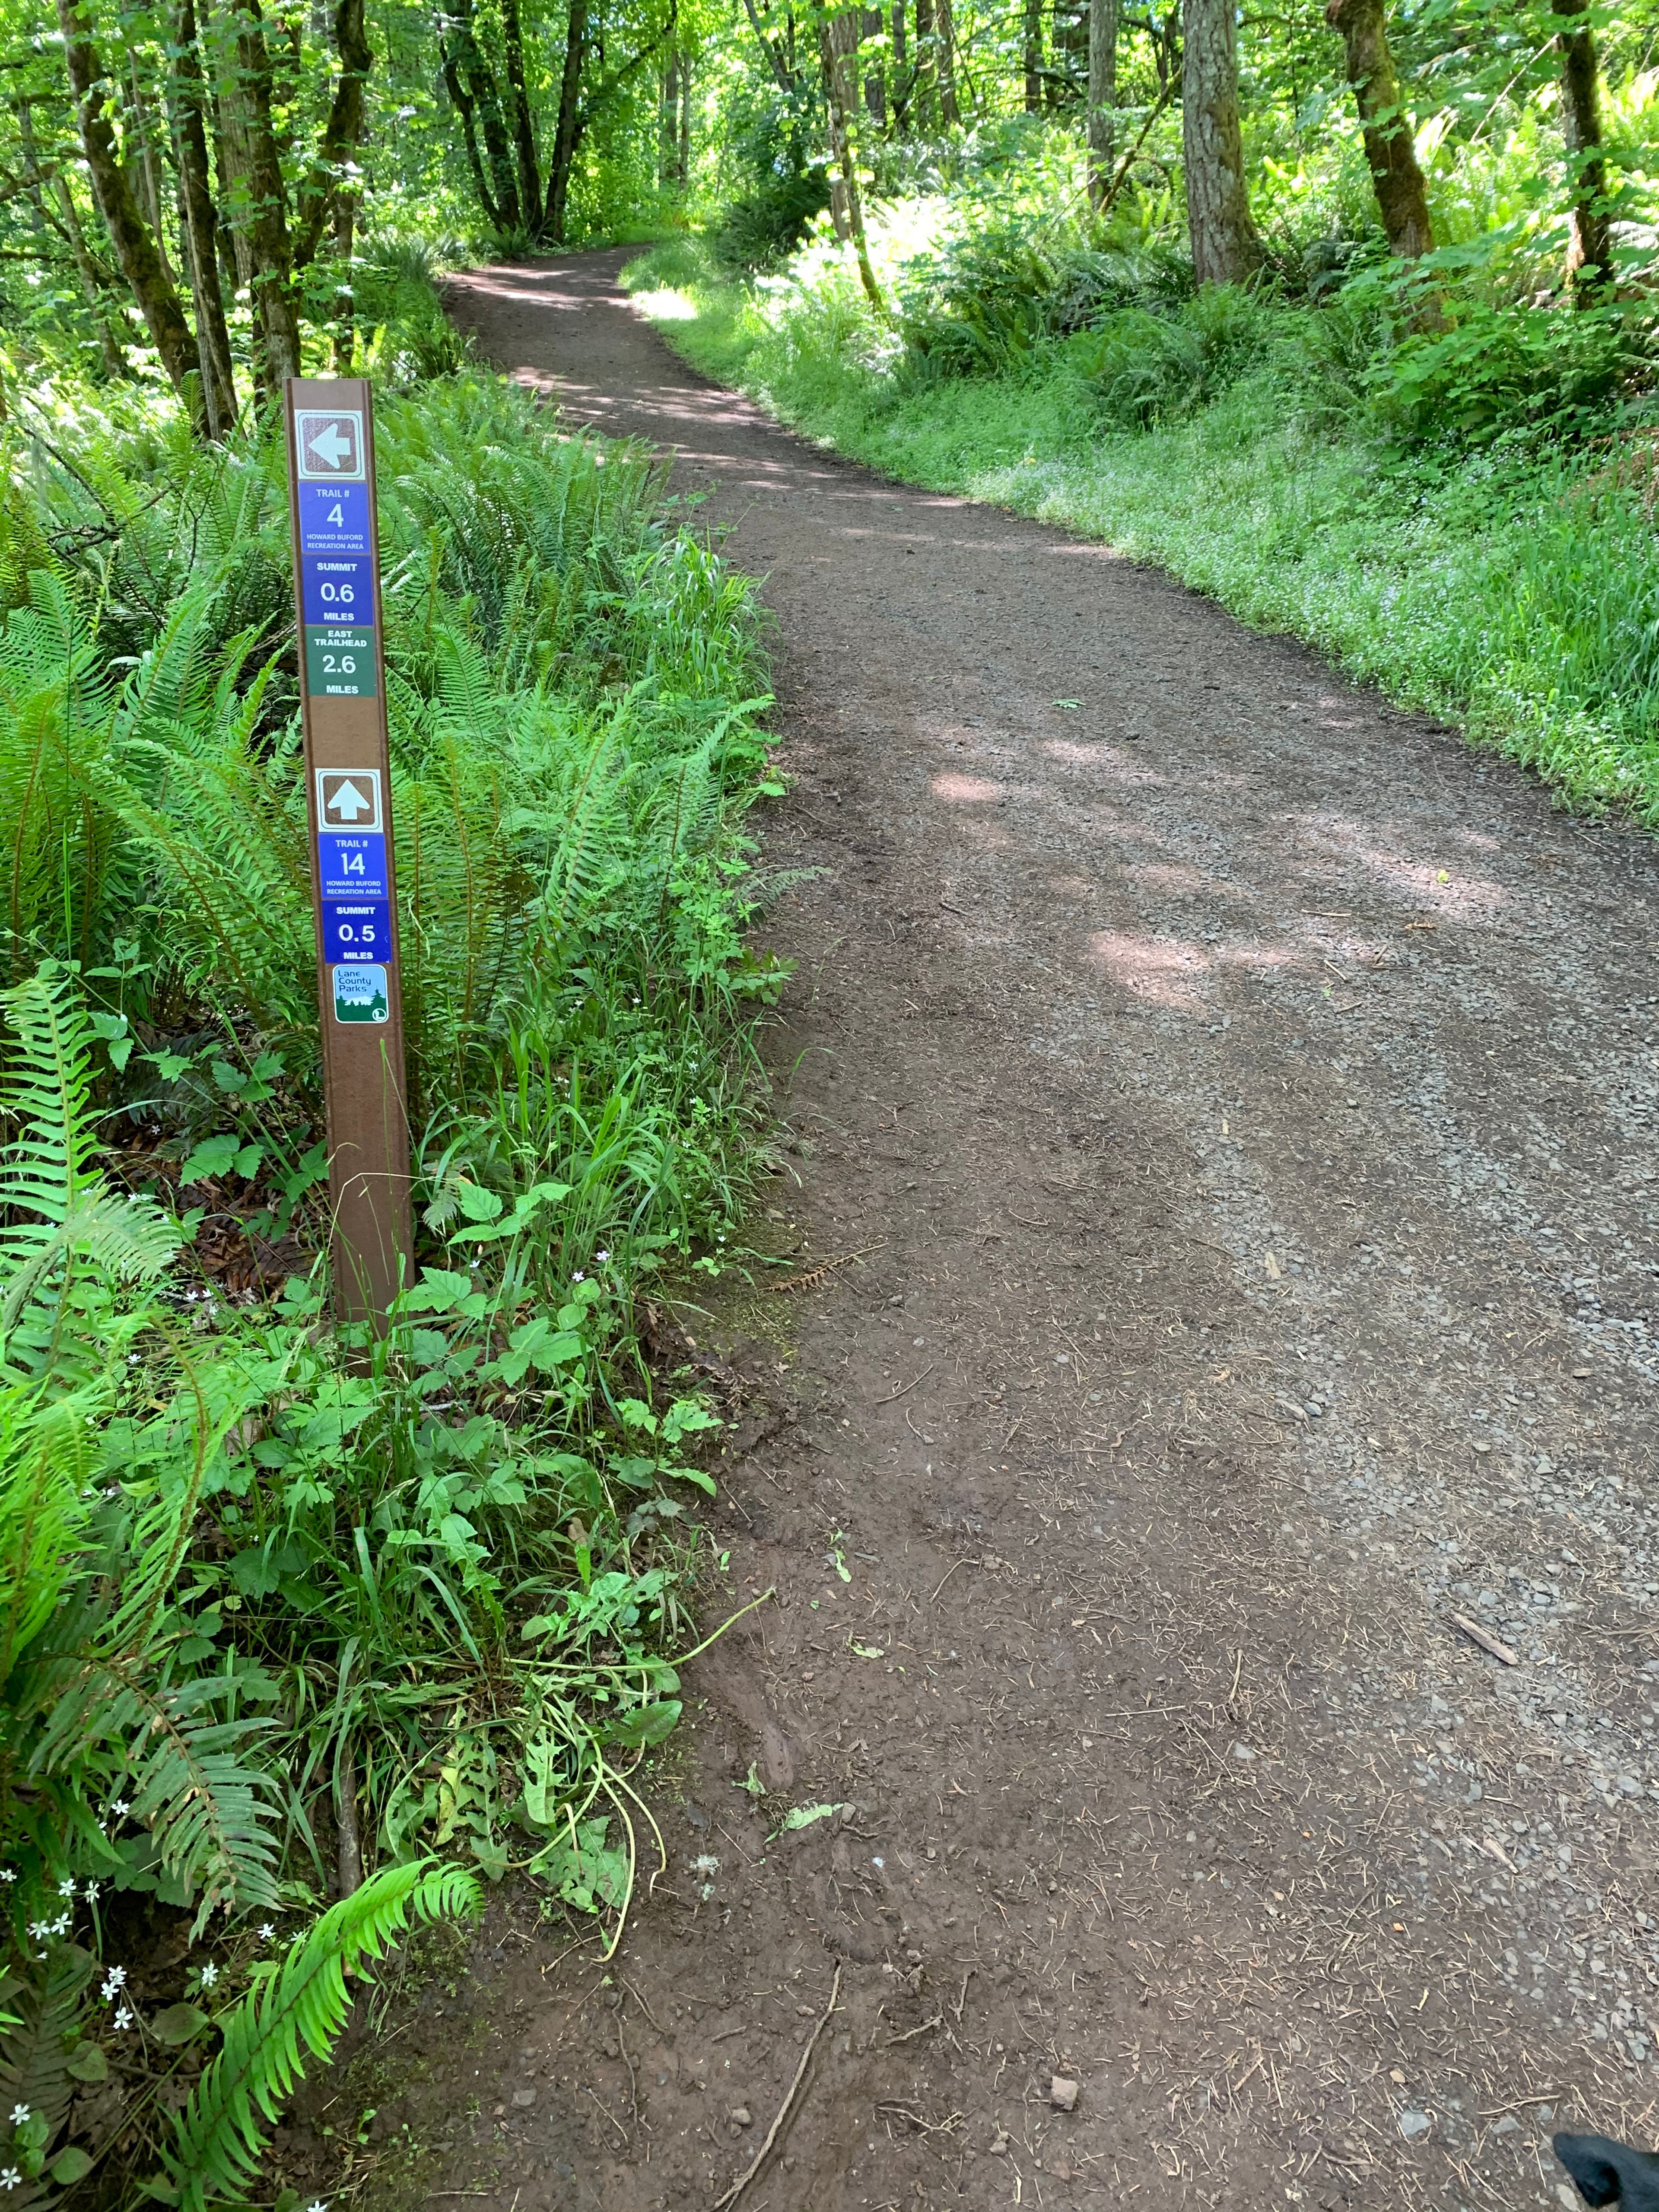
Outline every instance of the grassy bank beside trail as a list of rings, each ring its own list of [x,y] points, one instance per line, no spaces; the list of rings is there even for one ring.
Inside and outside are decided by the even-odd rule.
[[[325,2052],[348,2017],[347,1983],[416,1918],[464,1913],[509,1872],[612,1942],[654,1831],[638,1767],[678,1721],[677,1659],[696,1643],[698,1446],[715,1413],[648,1357],[653,1295],[717,1273],[760,1164],[765,1104],[752,1032],[779,975],[744,945],[758,891],[744,817],[767,788],[766,678],[749,584],[671,519],[659,462],[567,427],[499,378],[470,369],[422,378],[436,309],[426,301],[380,346],[412,380],[377,407],[386,658],[416,1222],[414,1274],[380,1335],[332,1326],[313,926],[283,449],[270,416],[219,447],[198,444],[162,395],[42,378],[0,435],[0,2076],[14,2112],[0,2158],[27,2205],[94,2180],[102,2201],[202,2206],[283,2190],[259,2160],[307,2045]]]
[[[1127,330],[1023,347],[1018,365],[998,374],[931,374],[864,304],[848,271],[817,248],[789,278],[744,287],[722,276],[701,246],[681,240],[635,261],[623,278],[667,341],[704,374],[744,390],[800,431],[896,477],[1068,526],[1167,568],[1256,628],[1296,635],[1401,704],[1431,711],[1534,769],[1576,806],[1626,811],[1659,827],[1659,553],[1651,521],[1651,445],[1610,437],[1570,453],[1511,441],[1401,452],[1359,415],[1324,311],[1244,301],[1231,330],[1200,301]],[[1167,355],[1183,380],[1165,407],[1158,381]],[[1150,428],[1121,427],[1126,381]],[[1102,372],[1102,347],[1127,354]]]

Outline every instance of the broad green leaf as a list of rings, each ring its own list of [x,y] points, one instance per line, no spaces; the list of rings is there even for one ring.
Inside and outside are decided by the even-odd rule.
[[[774,1832],[775,1836],[788,1832],[802,1830],[852,1808],[834,1802],[820,1802],[808,1806],[793,1808],[785,1815],[778,1829]]]
[[[149,2031],[157,2040],[169,2046],[182,2045],[191,2041],[210,2024],[209,2015],[198,2007],[186,2002],[180,2002],[169,2006],[154,2016],[148,2024]]]
[[[183,1164],[180,1172],[180,1183],[185,1185],[211,1178],[221,1178],[233,1171],[244,1143],[238,1133],[226,1133],[213,1136],[194,1147]]]
[[[681,1717],[682,1705],[678,1699],[668,1699],[636,1708],[611,1723],[605,1732],[612,1741],[631,1747],[639,1748],[662,1743],[672,1731]]]

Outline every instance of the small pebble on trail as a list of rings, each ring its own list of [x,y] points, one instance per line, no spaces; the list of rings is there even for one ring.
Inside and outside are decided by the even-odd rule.
[[[1080,2086],[1077,2081],[1056,2074],[1051,2078],[1050,2093],[1050,2102],[1056,2110],[1070,2113],[1075,2107]]]

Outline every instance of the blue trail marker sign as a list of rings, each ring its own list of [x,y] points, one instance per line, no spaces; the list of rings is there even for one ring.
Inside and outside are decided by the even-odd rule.
[[[285,394],[307,785],[312,838],[324,1081],[327,1112],[336,1304],[346,1317],[380,1319],[410,1271],[411,1238],[408,1130],[375,514],[371,391],[367,380],[289,380]]]

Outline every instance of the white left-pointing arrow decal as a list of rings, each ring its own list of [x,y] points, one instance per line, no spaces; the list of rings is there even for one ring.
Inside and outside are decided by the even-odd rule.
[[[337,426],[331,422],[322,431],[313,434],[309,441],[309,452],[330,468],[339,469],[353,452],[353,441],[349,436],[343,437]]]

